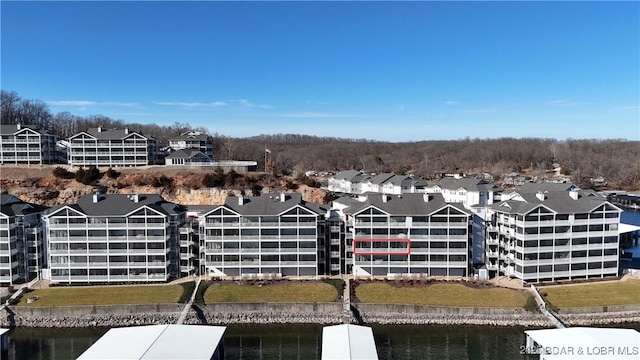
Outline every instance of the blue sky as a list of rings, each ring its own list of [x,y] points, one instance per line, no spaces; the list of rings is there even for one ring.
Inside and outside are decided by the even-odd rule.
[[[151,2],[1,2],[1,84],[3,90],[16,91],[21,98],[45,100],[53,113],[67,111],[77,115],[100,114],[130,122],[169,124],[177,122],[206,127],[211,132],[234,137],[286,133],[396,141],[474,138],[520,137],[569,138],[623,138],[640,141],[640,2]]]

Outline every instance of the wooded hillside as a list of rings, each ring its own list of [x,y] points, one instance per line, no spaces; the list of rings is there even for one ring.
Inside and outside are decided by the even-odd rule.
[[[563,174],[571,176],[573,182],[584,188],[590,187],[590,178],[602,176],[607,180],[610,188],[640,190],[640,142],[621,139],[572,139],[564,140],[533,138],[465,139],[446,141],[425,141],[406,143],[392,143],[340,137],[318,137],[310,135],[286,134],[262,135],[249,138],[235,138],[180,123],[162,126],[155,124],[136,124],[99,115],[85,117],[64,113],[52,114],[42,100],[23,100],[14,92],[2,91],[1,124],[37,125],[54,133],[63,139],[86,129],[99,126],[106,128],[129,128],[157,138],[159,147],[168,145],[168,139],[187,130],[197,130],[210,135],[214,146],[214,156],[216,160],[257,160],[259,169],[264,169],[265,146],[271,151],[267,159],[269,172],[283,174],[294,174],[308,170],[323,171],[334,171],[354,169],[378,173],[383,172],[410,173],[417,177],[429,179],[443,173],[474,173],[489,172],[499,177],[511,172],[525,172],[530,176],[541,176],[553,168],[553,163],[560,164]]]

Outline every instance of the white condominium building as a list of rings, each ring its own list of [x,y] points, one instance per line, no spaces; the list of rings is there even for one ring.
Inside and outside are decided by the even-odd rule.
[[[36,277],[40,268],[44,267],[45,244],[43,237],[43,229],[40,214],[45,211],[46,207],[25,202],[12,195],[1,194],[0,199],[0,285],[11,285],[26,282]]]
[[[209,274],[215,276],[314,276],[328,273],[326,257],[328,249],[324,234],[325,216],[328,210],[316,204],[303,201],[300,194],[265,195],[254,197],[229,197],[225,204],[217,207],[201,216],[202,232],[200,241],[204,259],[201,263]]]
[[[413,194],[393,195],[368,193],[360,197],[362,201],[353,201],[346,207],[342,208],[351,238],[346,241],[353,253],[353,271],[356,276],[400,276],[406,274],[453,277],[468,276],[470,271],[470,226],[471,214],[459,204],[446,204],[440,194]]]
[[[16,125],[0,125],[0,164],[45,164],[56,163],[61,160],[59,154],[56,148],[57,137],[47,131],[41,130],[36,127],[18,124]]]
[[[505,200],[490,207],[492,214],[487,227],[486,250],[486,264],[491,276],[497,273],[520,279],[524,282],[540,282],[611,276],[618,276],[619,256],[619,226],[621,209],[613,205],[600,195],[592,191],[582,191],[570,184],[526,184],[507,194],[502,194]],[[563,186],[560,191],[557,185]]]
[[[53,207],[43,216],[49,241],[48,263],[51,283],[116,283],[139,282],[163,282],[178,276],[179,270],[178,256],[179,252],[178,229],[185,221],[185,207],[165,201],[159,194],[140,195],[106,194],[85,195],[74,204]]]
[[[458,178],[446,177],[439,180],[434,186],[427,187],[426,191],[430,193],[440,193],[446,202],[453,203],[462,203],[464,207],[471,210],[476,209],[490,205],[499,199],[499,194],[504,190],[496,185],[483,179],[467,178]]]
[[[127,128],[121,130],[117,129],[107,130],[98,127],[81,132],[69,138],[69,146],[68,151],[69,165],[78,166],[107,166],[111,167],[126,166],[141,166],[153,164],[157,163],[157,149],[156,140],[151,137],[145,136],[138,132],[131,131]]]
[[[198,150],[207,156],[211,161],[213,158],[213,145],[210,139],[207,135],[200,132],[189,131],[183,133],[176,137],[169,139],[169,145],[172,149],[177,150],[182,150],[193,149]]]

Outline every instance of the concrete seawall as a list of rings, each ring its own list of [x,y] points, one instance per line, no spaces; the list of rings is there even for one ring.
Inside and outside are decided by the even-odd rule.
[[[389,304],[357,304],[356,307],[361,317],[365,323],[386,324],[401,324],[424,325],[432,324],[447,325],[478,325],[501,326],[548,327],[553,326],[545,316],[538,312],[527,311],[522,308],[483,308],[405,305]]]
[[[348,322],[356,323],[360,321],[366,324],[449,325],[476,325],[499,326],[552,327],[547,318],[538,311],[527,311],[522,308],[481,308],[357,303],[353,305],[353,312],[345,312],[341,303],[335,303],[215,303],[194,306],[187,315],[185,324],[265,324],[300,323],[333,324]],[[145,305],[85,306],[65,307],[42,307],[12,306],[0,318],[0,326],[43,327],[110,327],[158,324],[173,324],[178,320],[183,304],[151,304]],[[607,307],[609,311],[599,312],[580,312],[574,309],[574,314],[561,311],[560,316],[570,325],[590,325],[629,322],[640,322],[640,311],[612,311],[611,307]]]

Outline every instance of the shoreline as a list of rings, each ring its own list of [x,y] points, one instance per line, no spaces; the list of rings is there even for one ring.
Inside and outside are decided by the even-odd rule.
[[[550,328],[554,327],[543,314],[537,311],[527,311],[522,308],[469,308],[374,304],[358,304],[349,312],[344,312],[340,303],[218,303],[220,304],[195,305],[191,308],[184,324],[232,325],[309,324],[327,325],[348,323],[370,325],[427,325]],[[33,307],[11,306],[0,319],[0,327],[52,328],[85,328],[100,327],[104,328],[160,324],[175,324],[180,316],[179,304],[158,304],[150,305],[59,307]],[[559,314],[564,322],[569,326],[602,326],[629,323],[640,323],[640,309],[630,311],[574,313]]]

